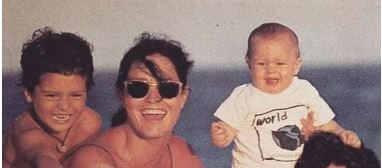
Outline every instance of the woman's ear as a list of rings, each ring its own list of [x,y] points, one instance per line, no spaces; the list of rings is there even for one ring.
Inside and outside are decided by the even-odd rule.
[[[124,97],[125,99],[124,93],[118,90],[116,92],[117,94],[120,106],[123,107],[124,103]]]
[[[32,103],[33,101],[33,97],[31,93],[25,88],[23,88],[22,91],[22,93],[25,99],[28,103]]]
[[[180,97],[181,108],[182,110],[184,106],[186,101],[187,101],[188,96],[190,92],[191,88],[186,87],[186,88],[182,90],[181,94],[179,95]]]

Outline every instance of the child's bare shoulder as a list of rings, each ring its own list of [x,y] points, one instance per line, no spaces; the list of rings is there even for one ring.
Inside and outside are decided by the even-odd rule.
[[[32,115],[28,112],[24,112],[14,120],[7,132],[7,139],[12,141],[12,142],[16,147],[16,148],[20,150],[19,152],[25,152],[25,151],[37,149],[46,147],[46,145],[51,143],[52,141],[51,137],[34,121]]]
[[[82,131],[91,132],[96,132],[100,129],[102,122],[101,116],[95,111],[92,109],[88,107],[86,107],[83,113],[79,119],[79,129],[80,127]]]
[[[34,120],[30,112],[24,112],[17,117],[16,117],[12,124],[8,130],[14,134],[15,136],[19,135],[28,134],[39,134],[44,132],[44,131]]]

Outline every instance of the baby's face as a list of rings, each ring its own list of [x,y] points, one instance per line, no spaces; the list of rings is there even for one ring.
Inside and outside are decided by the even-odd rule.
[[[33,93],[25,92],[24,91],[27,101],[33,104],[36,114],[40,121],[45,126],[53,133],[59,133],[68,130],[84,110],[87,94],[86,84],[86,80],[82,76],[78,75],[66,75],[55,73],[46,73],[42,75],[41,74],[39,83],[35,87]]]
[[[283,36],[279,36],[271,39],[255,38],[254,41],[256,45],[252,47],[254,51],[250,52],[250,60],[247,61],[250,67],[252,82],[254,86],[262,91],[267,93],[274,94],[280,93],[285,90],[289,87],[294,77],[298,72],[300,68],[301,62],[300,58],[297,57],[297,49],[295,45],[287,37]]]

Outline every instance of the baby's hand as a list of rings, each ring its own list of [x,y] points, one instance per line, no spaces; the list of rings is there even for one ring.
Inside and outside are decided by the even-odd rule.
[[[339,134],[339,135],[344,143],[351,146],[356,148],[360,148],[362,143],[358,136],[355,132],[347,130],[344,131]]]
[[[220,121],[216,122],[213,122],[211,125],[211,135],[212,143],[218,147],[223,148],[223,147],[227,147],[233,140],[233,139],[236,135],[237,134],[233,131],[234,130],[224,123]]]
[[[314,122],[313,115],[314,117],[314,112],[312,111],[311,110],[308,114],[307,118],[305,119],[301,119],[301,123],[303,127],[302,128],[302,133],[304,136],[306,141],[318,128],[319,127],[314,127],[313,122]]]

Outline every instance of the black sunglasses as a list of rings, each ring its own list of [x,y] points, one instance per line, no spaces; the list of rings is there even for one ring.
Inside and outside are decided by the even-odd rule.
[[[133,80],[131,81],[126,81],[126,91],[129,96],[133,98],[142,98],[146,96],[148,94],[149,90],[149,86],[154,86],[158,87],[159,93],[162,98],[170,99],[178,96],[181,90],[182,84],[181,82],[167,81],[162,81],[158,83],[150,83],[146,81],[143,81]]]

